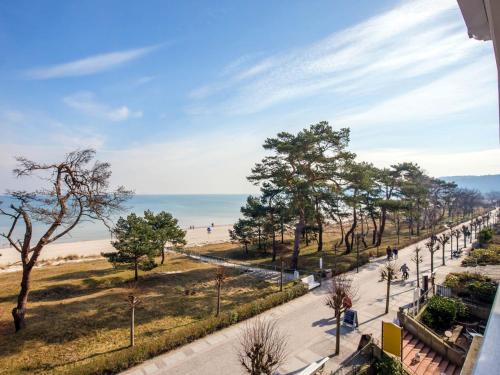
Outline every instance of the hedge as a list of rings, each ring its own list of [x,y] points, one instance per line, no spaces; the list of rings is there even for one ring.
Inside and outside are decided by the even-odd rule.
[[[431,328],[437,330],[445,330],[449,328],[458,320],[464,320],[467,316],[467,309],[463,302],[456,299],[435,295],[429,301],[421,318],[422,322]]]
[[[53,369],[55,374],[96,375],[115,374],[154,357],[194,341],[219,330],[252,317],[264,311],[292,300],[307,293],[308,289],[304,284],[300,283],[285,290],[237,307],[238,308],[221,313],[219,317],[213,316],[179,328],[153,340],[147,341],[135,346],[118,351],[109,353],[80,364]]]

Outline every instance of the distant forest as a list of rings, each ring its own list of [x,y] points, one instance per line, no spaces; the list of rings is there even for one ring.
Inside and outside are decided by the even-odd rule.
[[[439,177],[448,182],[454,181],[458,186],[464,188],[477,189],[483,193],[487,193],[493,191],[500,191],[500,174],[495,175],[469,176],[453,176]]]

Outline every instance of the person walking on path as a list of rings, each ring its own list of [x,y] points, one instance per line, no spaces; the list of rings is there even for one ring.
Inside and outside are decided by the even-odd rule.
[[[387,259],[388,261],[392,259],[392,250],[390,246],[387,246],[386,252],[387,254]]]
[[[394,256],[394,259],[398,259],[398,250],[396,246],[392,251]]]

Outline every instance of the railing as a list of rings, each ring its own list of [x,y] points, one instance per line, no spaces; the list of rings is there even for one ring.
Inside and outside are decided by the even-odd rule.
[[[251,272],[261,271],[267,273],[271,273],[274,275],[279,276],[280,271],[279,267],[272,265],[258,264],[258,265],[246,262],[242,262],[233,260],[233,259],[216,256],[208,254],[203,254],[192,250],[179,248],[180,249],[171,249],[171,251],[183,254],[190,257],[204,261],[214,263],[224,264],[224,266],[245,271],[253,271]],[[285,280],[294,280],[295,278],[292,270],[284,269],[283,275]]]

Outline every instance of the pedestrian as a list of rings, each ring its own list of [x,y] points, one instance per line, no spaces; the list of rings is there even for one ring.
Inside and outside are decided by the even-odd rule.
[[[398,250],[396,246],[393,250],[394,258],[394,259],[398,259]]]
[[[386,252],[387,254],[387,260],[391,260],[392,258],[392,250],[390,246],[387,246]]]

